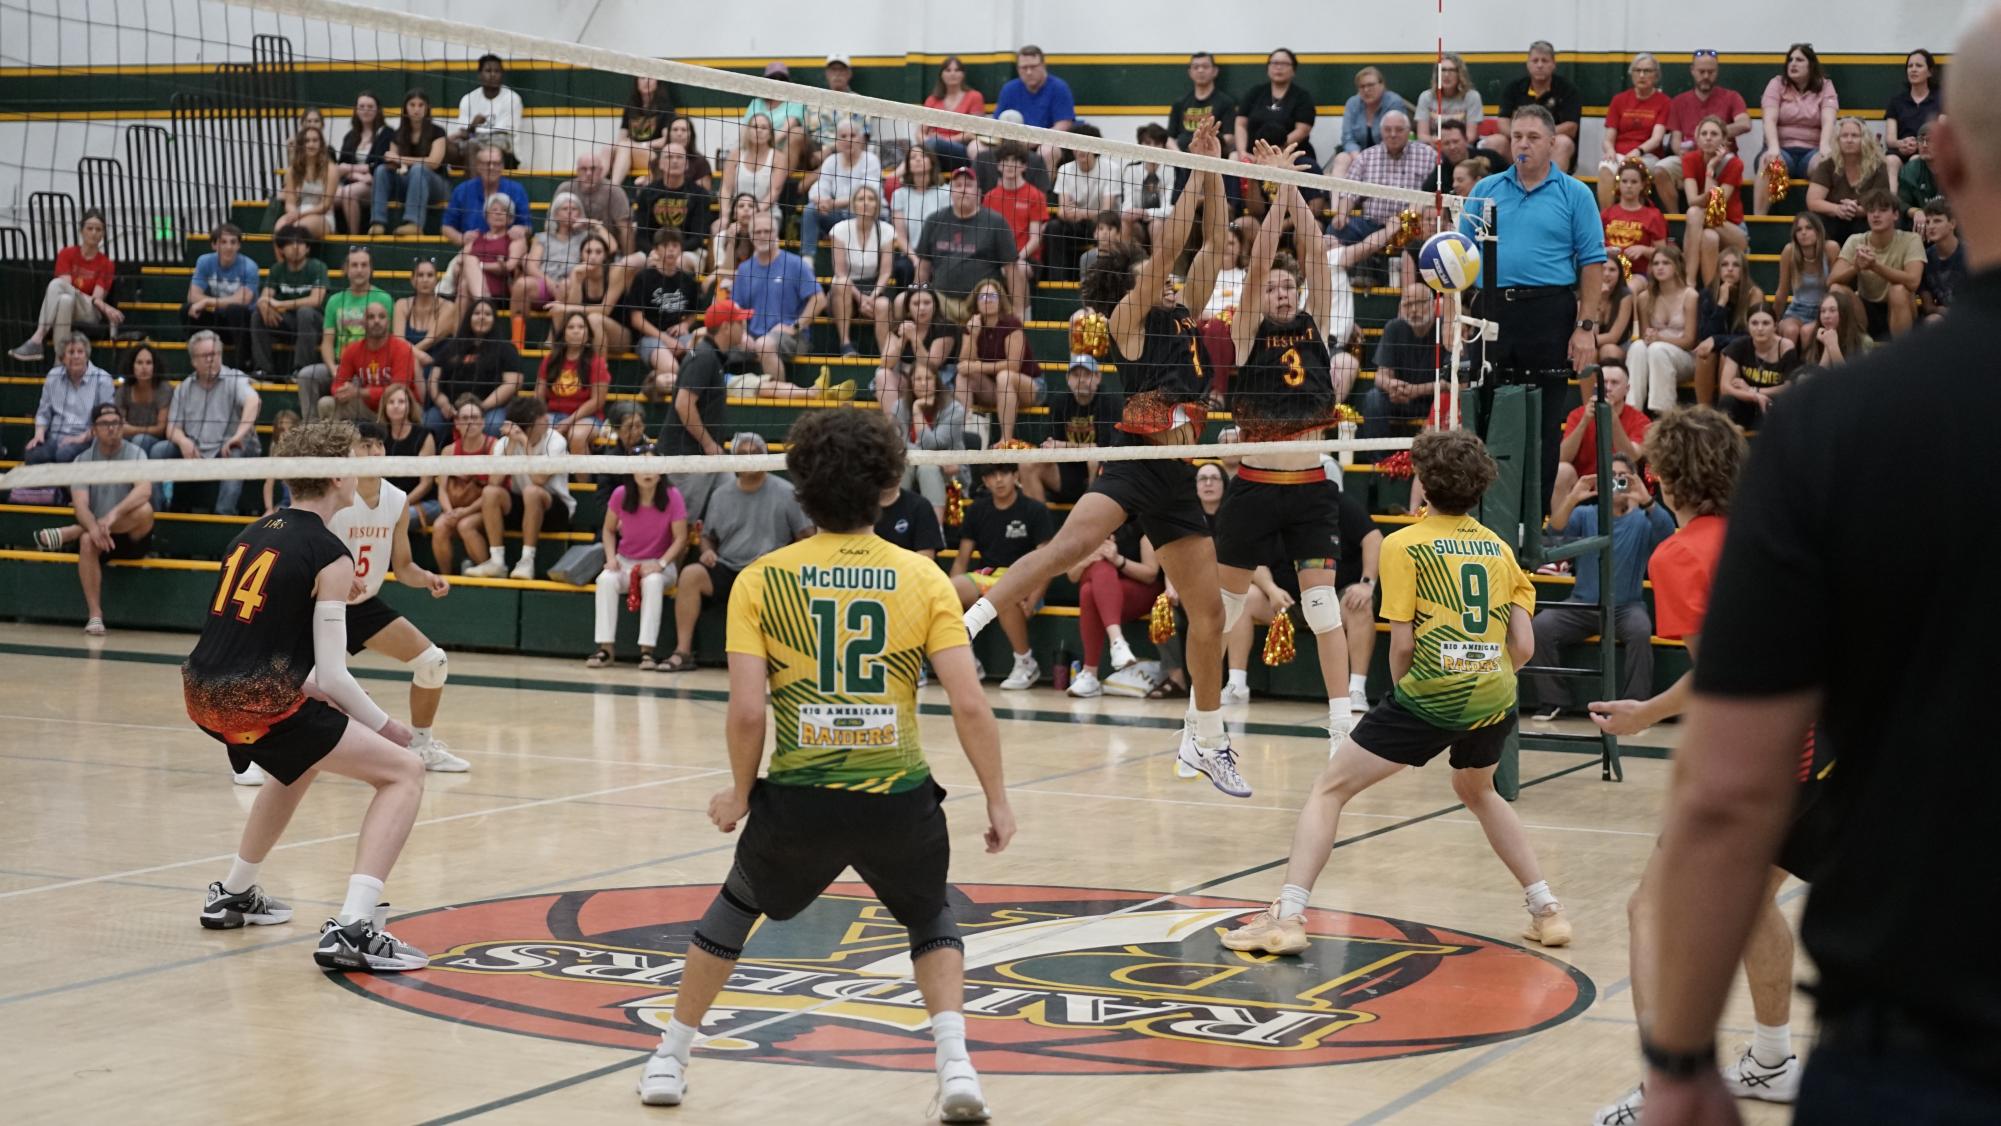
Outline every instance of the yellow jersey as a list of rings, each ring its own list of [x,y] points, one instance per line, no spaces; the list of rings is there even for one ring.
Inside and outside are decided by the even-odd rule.
[[[1516,708],[1516,675],[1506,651],[1511,606],[1534,613],[1535,591],[1507,544],[1471,516],[1431,515],[1386,537],[1381,550],[1382,614],[1386,620],[1414,624],[1415,648],[1409,670],[1395,685],[1396,698],[1406,709],[1441,728],[1465,730],[1497,723]]]
[[[912,789],[930,778],[917,730],[916,689],[923,657],[970,643],[954,588],[935,562],[867,533],[846,535],[823,532],[760,557],[737,578],[729,600],[726,650],[766,661],[777,742],[767,779],[774,783],[886,794]]]

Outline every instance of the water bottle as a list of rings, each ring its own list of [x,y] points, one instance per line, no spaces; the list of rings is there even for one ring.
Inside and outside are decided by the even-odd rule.
[[[1055,689],[1060,692],[1067,691],[1073,677],[1075,663],[1072,659],[1066,645],[1059,645],[1054,655],[1052,678]]]

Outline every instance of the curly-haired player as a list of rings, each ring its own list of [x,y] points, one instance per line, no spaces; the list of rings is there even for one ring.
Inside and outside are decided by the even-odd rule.
[[[733,783],[710,799],[710,819],[727,834],[749,815],[730,875],[693,932],[672,1018],[638,1083],[642,1103],[674,1106],[683,1100],[691,1050],[705,1014],[724,990],[760,917],[789,920],[810,905],[850,865],[908,934],[914,976],[931,1017],[943,1121],[984,1122],[989,1116],[965,1040],[963,943],[946,894],[950,844],[941,798],[920,746],[915,695],[921,664],[927,657],[947,694],[957,735],[987,798],[987,851],[1004,850],[1015,830],[1003,782],[997,723],[980,688],[954,589],[933,561],[875,537],[882,496],[896,489],[905,468],[904,440],[879,411],[811,412],[791,427],[785,457],[799,503],[818,531],[810,538],[764,555],[738,575],[729,598],[727,641],[731,690],[727,731]],[[767,688],[777,743],[768,776],[757,778],[765,742]]]
[[[1213,541],[1195,491],[1193,465],[1175,458],[1109,462],[1048,544],[1017,561],[964,614],[965,628],[974,637],[997,617],[997,607],[1025,599],[1058,573],[1086,558],[1129,519],[1140,523],[1188,616],[1187,657],[1195,716],[1178,752],[1183,763],[1207,775],[1221,792],[1243,798],[1253,792],[1238,770],[1220,710],[1223,612]],[[1150,256],[1128,243],[1101,253],[1081,285],[1086,306],[1108,317],[1126,398],[1119,428],[1123,444],[1190,444],[1199,441],[1206,421],[1204,375],[1193,310],[1204,308],[1228,251],[1227,208],[1220,175],[1201,171],[1182,192]],[[1178,299],[1171,290],[1171,270],[1184,249],[1199,207],[1205,238]],[[1188,151],[1215,157],[1220,151],[1213,117],[1199,125]],[[1034,678],[1033,656],[1016,654],[1016,680]]]
[[[334,514],[354,502],[356,477],[288,478],[293,504],[253,523],[229,545],[199,641],[182,668],[186,709],[193,722],[227,746],[233,771],[241,772],[254,762],[270,776],[252,805],[231,870],[209,887],[200,923],[211,930],[286,923],[292,908],[266,895],[257,883],[260,864],[278,840],[312,780],[324,769],[367,783],[376,791],[358,833],[355,864],[341,909],[323,925],[314,960],[326,968],[394,972],[427,966],[428,957],[385,932],[379,896],[416,817],[423,790],[424,763],[408,749],[413,732],[376,705],[347,672],[347,601],[355,579],[355,565],[343,541],[327,528]],[[357,435],[351,424],[330,421],[297,427],[278,441],[274,457],[347,458]]]
[[[1430,515],[1386,538],[1381,554],[1382,616],[1392,623],[1390,665],[1396,682],[1393,695],[1366,715],[1334,752],[1312,788],[1295,829],[1285,884],[1273,905],[1221,939],[1229,949],[1291,956],[1309,948],[1303,917],[1312,886],[1328,860],[1346,801],[1408,766],[1422,766],[1449,749],[1454,793],[1479,821],[1493,849],[1524,889],[1530,920],[1524,936],[1547,946],[1567,945],[1572,929],[1541,875],[1539,863],[1516,812],[1492,787],[1505,740],[1516,724],[1516,669],[1533,654],[1534,589],[1506,544],[1468,514],[1494,480],[1498,470],[1479,439],[1466,431],[1434,431],[1421,435],[1412,447],[1413,464],[1429,498]]]

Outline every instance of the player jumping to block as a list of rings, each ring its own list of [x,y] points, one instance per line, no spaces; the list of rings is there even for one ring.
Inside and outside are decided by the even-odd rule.
[[[1235,355],[1247,357],[1229,383],[1228,403],[1243,441],[1264,442],[1318,438],[1336,421],[1334,409],[1342,394],[1334,383],[1332,353],[1321,329],[1332,306],[1333,286],[1320,231],[1296,186],[1281,185],[1253,243],[1240,308],[1231,325]],[[1257,566],[1272,560],[1289,560],[1297,568],[1302,616],[1315,637],[1328,698],[1332,753],[1353,725],[1348,682],[1348,648],[1336,578],[1342,526],[1339,487],[1329,480],[1318,453],[1246,455],[1218,511],[1216,543],[1226,623],[1240,616]],[[1256,162],[1271,167],[1293,167],[1294,151],[1259,142]],[[1297,260],[1277,257],[1277,247],[1288,215],[1292,216]],[[1309,295],[1306,309],[1299,306],[1302,287]]]
[[[734,783],[710,799],[710,820],[726,834],[749,817],[727,880],[693,932],[671,1020],[638,1083],[642,1103],[677,1106],[686,1094],[689,1057],[704,1016],[725,988],[760,916],[789,920],[811,904],[850,865],[907,932],[914,978],[927,1006],[935,1042],[941,1118],[948,1123],[985,1122],[989,1114],[965,1041],[963,943],[946,895],[950,840],[941,803],[944,791],[932,778],[918,737],[916,694],[920,665],[927,657],[950,702],[955,731],[986,796],[988,853],[1000,853],[1014,835],[1014,819],[1003,783],[997,724],[980,687],[954,589],[933,561],[875,537],[882,495],[896,488],[906,467],[903,438],[879,411],[826,411],[810,413],[791,427],[785,457],[799,503],[819,532],[808,539],[766,554],[739,574],[729,600],[727,637],[730,683],[727,737]],[[757,778],[765,740],[767,686],[777,742],[768,776]]]
[[[346,670],[347,603],[356,575],[347,547],[326,527],[330,518],[354,500],[355,477],[289,478],[293,504],[255,522],[231,542],[198,644],[182,667],[185,705],[192,721],[227,746],[232,768],[241,771],[254,761],[271,777],[254,801],[230,872],[209,886],[200,924],[212,930],[287,923],[293,910],[265,894],[257,882],[261,863],[275,845],[314,778],[324,769],[368,783],[375,791],[358,833],[355,864],[340,912],[324,924],[314,958],[322,967],[380,972],[421,969],[429,958],[386,933],[380,893],[415,820],[423,790],[423,763],[407,749],[412,731],[379,709]],[[278,442],[274,457],[346,458],[357,436],[348,423],[324,422],[297,427]]]
[[[997,607],[1017,602],[1096,550],[1128,519],[1139,521],[1188,617],[1187,658],[1194,714],[1178,751],[1182,763],[1207,775],[1220,791],[1238,798],[1253,793],[1239,772],[1220,711],[1222,637],[1228,626],[1216,568],[1216,550],[1194,487],[1195,468],[1184,460],[1111,461],[1073,509],[1052,541],[1014,564],[964,613],[965,628],[974,637],[997,617]],[[1193,309],[1205,308],[1228,251],[1227,207],[1220,176],[1199,171],[1179,197],[1149,257],[1129,242],[1102,252],[1081,283],[1084,305],[1108,318],[1127,396],[1119,426],[1121,445],[1193,444],[1200,440],[1206,419],[1206,383]],[[1205,236],[1179,300],[1172,293],[1171,271],[1185,246],[1199,206]],[[1220,151],[1213,117],[1199,125],[1188,151],[1215,157]]]
[[[1271,907],[1221,939],[1227,949],[1289,955],[1308,949],[1303,913],[1312,887],[1329,858],[1347,801],[1406,767],[1422,766],[1449,749],[1454,794],[1479,821],[1493,849],[1524,889],[1530,919],[1524,936],[1545,946],[1567,945],[1572,934],[1514,809],[1492,787],[1506,737],[1516,726],[1516,669],[1533,655],[1534,590],[1506,544],[1468,514],[1497,475],[1497,467],[1478,438],[1466,431],[1429,431],[1412,446],[1413,464],[1429,498],[1430,514],[1387,538],[1382,547],[1383,617],[1392,623],[1390,661],[1395,693],[1361,719],[1331,757],[1314,785],[1297,822],[1284,886]]]
[[[357,589],[350,601],[347,618],[347,650],[351,656],[366,647],[404,663],[413,670],[410,694],[411,726],[415,734],[410,748],[421,756],[427,771],[467,772],[470,764],[432,736],[432,729],[448,674],[448,655],[408,620],[378,598],[386,574],[392,570],[402,585],[429,591],[433,598],[445,598],[451,591],[446,578],[416,565],[410,551],[407,494],[394,484],[374,476],[358,478],[355,503],[337,512],[328,527],[346,543],[354,560]],[[378,423],[365,421],[357,425],[358,439],[352,455],[360,459],[383,456],[386,434]]]

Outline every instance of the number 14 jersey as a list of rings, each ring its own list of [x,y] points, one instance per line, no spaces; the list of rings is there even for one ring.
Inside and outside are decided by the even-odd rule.
[[[773,783],[885,794],[913,789],[930,778],[917,730],[916,690],[921,660],[927,655],[970,644],[956,593],[935,562],[868,534],[844,535],[823,532],[760,557],[736,579],[728,602],[727,651],[759,657],[767,666],[776,745],[767,779]]]
[[[1507,654],[1507,632],[1512,605],[1534,614],[1536,592],[1506,543],[1471,516],[1431,515],[1386,537],[1381,551],[1382,615],[1387,621],[1413,623],[1415,646],[1410,668],[1394,687],[1398,701],[1408,710],[1440,728],[1471,730],[1500,721],[1517,707],[1516,674]]]

